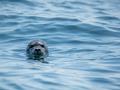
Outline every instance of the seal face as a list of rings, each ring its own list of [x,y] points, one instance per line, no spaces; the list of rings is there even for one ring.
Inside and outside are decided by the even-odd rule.
[[[44,41],[40,40],[34,40],[30,42],[27,47],[26,52],[27,55],[29,59],[33,59],[38,60],[43,59],[48,56],[48,50],[46,45]]]

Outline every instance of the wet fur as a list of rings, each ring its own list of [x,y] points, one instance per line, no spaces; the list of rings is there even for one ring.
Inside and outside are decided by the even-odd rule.
[[[44,41],[40,40],[34,40],[30,42],[27,47],[26,52],[28,58],[31,59],[38,60],[42,60],[46,57],[48,56],[48,49]],[[41,53],[40,54],[36,54],[35,51],[35,49],[40,49],[41,51]]]

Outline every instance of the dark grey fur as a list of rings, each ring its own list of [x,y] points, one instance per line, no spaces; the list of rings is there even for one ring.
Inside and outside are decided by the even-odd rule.
[[[30,42],[27,47],[26,52],[29,59],[32,59],[39,60],[43,59],[48,56],[48,49],[44,41],[40,40],[34,40]]]

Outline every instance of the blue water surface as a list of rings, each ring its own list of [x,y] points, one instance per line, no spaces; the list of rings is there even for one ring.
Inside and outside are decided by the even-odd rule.
[[[120,0],[0,0],[0,90],[120,90]],[[46,41],[49,51],[49,57],[45,59],[50,63],[41,63],[40,61],[32,60],[28,60],[26,56],[25,51],[27,45],[30,41],[36,39],[41,39]]]

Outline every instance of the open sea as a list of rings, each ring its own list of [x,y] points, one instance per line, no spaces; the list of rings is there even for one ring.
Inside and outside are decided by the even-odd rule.
[[[0,0],[0,90],[120,90],[120,0]],[[26,47],[29,42],[36,39],[40,39],[44,40],[47,44],[49,51],[49,57],[45,58],[48,63],[43,63],[39,61],[35,60],[28,60],[26,56]]]

